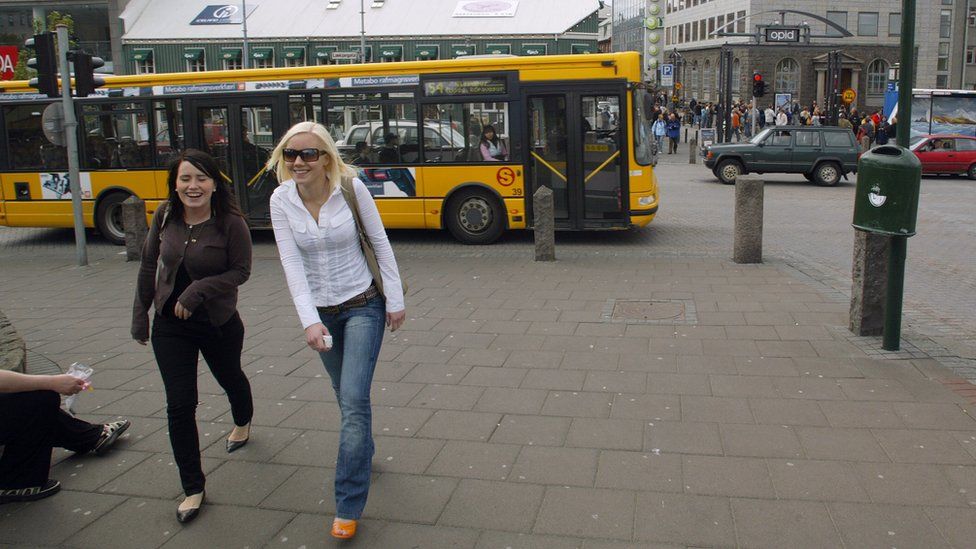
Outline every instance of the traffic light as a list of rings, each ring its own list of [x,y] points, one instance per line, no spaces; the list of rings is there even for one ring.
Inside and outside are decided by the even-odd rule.
[[[758,72],[755,72],[753,78],[753,91],[752,95],[757,98],[765,95],[765,83],[762,74]]]
[[[95,76],[94,70],[104,66],[104,61],[99,57],[95,57],[88,53],[79,51],[71,51],[70,56],[73,63],[75,80],[75,95],[78,97],[86,97],[94,92],[96,88],[101,87],[105,83],[103,78]]]
[[[30,79],[29,84],[41,93],[53,98],[60,97],[58,82],[58,60],[55,42],[55,34],[51,32],[43,32],[25,41],[25,47],[34,49],[36,55],[28,60],[27,66],[37,71],[37,77]]]

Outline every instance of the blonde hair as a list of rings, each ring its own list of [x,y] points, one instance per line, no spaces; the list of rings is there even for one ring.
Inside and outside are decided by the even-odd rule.
[[[311,121],[304,121],[293,125],[284,135],[274,149],[267,163],[267,170],[275,172],[280,183],[292,178],[291,171],[283,158],[283,151],[291,139],[297,135],[307,133],[314,135],[319,139],[321,147],[329,157],[331,163],[326,167],[327,185],[331,194],[344,176],[351,177],[356,176],[356,171],[345,163],[340,155],[333,139],[326,128],[321,124]]]

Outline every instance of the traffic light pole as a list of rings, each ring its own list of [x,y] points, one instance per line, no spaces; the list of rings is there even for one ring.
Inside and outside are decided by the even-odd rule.
[[[71,91],[71,75],[67,55],[69,42],[67,25],[60,24],[56,26],[57,32],[58,55],[61,77],[62,102],[64,114],[64,129],[67,148],[67,156],[69,171],[69,181],[73,211],[77,261],[79,266],[88,266],[85,229],[83,217],[80,174],[79,165],[79,150],[77,136],[77,123]]]

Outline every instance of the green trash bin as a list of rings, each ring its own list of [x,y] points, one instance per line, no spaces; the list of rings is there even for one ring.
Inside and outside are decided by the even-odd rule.
[[[909,149],[893,145],[877,146],[861,155],[858,165],[853,222],[855,228],[867,231],[894,236],[911,236],[915,234],[921,175],[921,162]]]

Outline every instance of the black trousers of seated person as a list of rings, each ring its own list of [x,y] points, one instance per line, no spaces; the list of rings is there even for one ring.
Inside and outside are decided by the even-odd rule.
[[[181,320],[167,316],[156,315],[152,328],[151,337],[153,349],[166,392],[169,435],[184,492],[188,496],[203,492],[206,480],[201,465],[199,438],[195,417],[198,402],[197,371],[198,357],[202,354],[216,380],[228,396],[235,425],[243,426],[249,423],[253,414],[253,404],[250,385],[241,367],[241,355],[245,328],[236,312],[231,320],[218,328],[205,321]]]
[[[28,392],[0,394],[0,444],[4,445],[0,459],[0,489],[14,489],[41,486],[47,481],[51,462],[52,447],[60,447],[79,453],[86,453],[93,449],[104,427],[80,420],[63,411],[60,407],[60,395],[53,391],[32,391]]]

